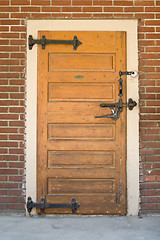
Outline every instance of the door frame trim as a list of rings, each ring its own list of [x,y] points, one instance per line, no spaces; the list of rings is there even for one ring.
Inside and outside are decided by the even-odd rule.
[[[67,20],[27,20],[27,36],[30,35],[37,39],[38,31],[87,31],[127,31],[127,70],[130,71],[134,70],[138,71],[138,48],[137,25],[137,20]],[[37,191],[37,160],[36,162],[37,154],[37,105],[37,45],[35,45],[32,50],[29,50],[27,45],[27,73],[26,96],[26,197],[31,196],[34,202],[36,201]],[[127,111],[127,166],[126,164],[127,172],[127,215],[138,215],[139,207],[139,107],[135,107],[133,111]],[[138,90],[138,77],[134,78],[127,76],[127,98],[133,98],[137,103],[139,99]],[[36,211],[32,210],[32,214],[36,214]]]

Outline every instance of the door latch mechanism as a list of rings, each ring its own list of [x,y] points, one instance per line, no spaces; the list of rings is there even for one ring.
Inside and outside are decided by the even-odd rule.
[[[100,107],[103,107],[110,108],[111,112],[111,114],[100,116],[95,116],[95,118],[110,118],[114,120],[117,120],[119,118],[120,114],[123,110],[123,107],[127,107],[130,109],[128,110],[133,110],[133,108],[138,104],[131,98],[129,98],[127,103],[123,103],[121,97],[118,102],[114,103],[104,103],[100,104]]]
[[[70,204],[66,204],[50,203],[46,203],[46,199],[45,198],[41,198],[41,202],[39,203],[35,203],[33,202],[31,197],[28,197],[27,206],[28,213],[30,213],[31,212],[33,208],[40,208],[41,213],[43,213],[45,208],[70,208],[72,209],[72,213],[75,213],[77,208],[81,206],[80,205],[75,199],[72,199],[72,201]]]

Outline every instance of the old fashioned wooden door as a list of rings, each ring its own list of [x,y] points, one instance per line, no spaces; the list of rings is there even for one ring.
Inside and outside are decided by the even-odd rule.
[[[124,108],[119,119],[115,121],[110,118],[96,118],[94,116],[110,114],[110,109],[100,107],[100,104],[108,102],[113,103],[119,101],[119,70],[126,71],[126,36],[125,32],[90,32],[84,31],[74,32],[68,31],[61,32],[39,31],[39,38],[45,35],[46,39],[72,40],[75,34],[82,43],[75,52],[72,45],[58,44],[48,44],[43,51],[41,45],[38,46],[38,107],[37,130],[37,198],[38,202],[44,196],[49,203],[70,203],[73,197],[80,205],[75,214],[111,214],[122,215],[126,214],[126,109]],[[71,209],[63,208],[45,209],[45,213],[72,214]],[[126,81],[124,75],[123,80],[123,101],[126,102]]]

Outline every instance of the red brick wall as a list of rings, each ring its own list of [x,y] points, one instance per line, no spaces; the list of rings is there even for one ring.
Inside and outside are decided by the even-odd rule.
[[[140,88],[140,178],[141,207],[142,213],[160,213],[160,110],[160,13],[160,0],[129,0],[127,1],[113,0],[18,0],[0,0],[0,20],[1,24],[0,29],[0,197],[0,211],[24,211],[25,183],[25,161],[24,154],[25,142],[24,138],[25,126],[25,91],[26,49],[26,19],[35,19],[39,18],[44,19],[63,19],[67,18],[78,19],[138,19],[139,27],[138,26],[139,36],[138,42],[139,46],[139,66],[140,78],[139,82]]]

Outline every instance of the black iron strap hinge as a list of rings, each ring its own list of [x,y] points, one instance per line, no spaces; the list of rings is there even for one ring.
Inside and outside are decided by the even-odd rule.
[[[31,212],[33,208],[40,208],[41,213],[43,213],[46,207],[47,208],[70,208],[72,209],[72,213],[75,213],[77,208],[81,206],[80,205],[75,199],[72,199],[72,201],[70,204],[66,204],[50,203],[46,203],[46,199],[45,198],[41,198],[41,202],[39,203],[35,203],[33,202],[31,197],[28,197],[27,206],[28,213],[30,213]]]
[[[83,43],[79,41],[77,37],[78,36],[74,36],[73,40],[50,40],[46,39],[44,35],[43,34],[42,39],[33,39],[33,36],[31,35],[29,35],[28,41],[29,49],[31,50],[35,44],[40,44],[42,45],[42,49],[45,49],[45,45],[48,44],[68,44],[73,45],[73,50],[77,50],[78,46],[79,46]]]

